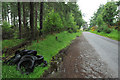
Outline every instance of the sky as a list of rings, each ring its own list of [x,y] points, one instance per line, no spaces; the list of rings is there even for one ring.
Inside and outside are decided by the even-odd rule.
[[[88,21],[88,25],[90,20],[89,19],[93,16],[94,12],[96,12],[100,5],[101,4],[106,4],[108,0],[78,0],[77,3],[79,7],[79,8],[82,12],[83,16],[84,14],[83,18],[87,23]],[[115,0],[113,1],[117,1],[119,0]]]

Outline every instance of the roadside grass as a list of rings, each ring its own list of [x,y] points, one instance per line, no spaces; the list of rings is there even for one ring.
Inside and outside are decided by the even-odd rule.
[[[12,39],[8,40],[2,40],[1,45],[2,43],[2,49],[7,48],[9,48],[17,45],[18,44],[19,44],[25,40],[23,39]]]
[[[2,48],[2,40],[0,40],[0,51]]]
[[[120,31],[114,30],[109,34],[105,33],[106,32],[102,32],[92,31],[90,30],[91,33],[93,33],[103,36],[110,38],[114,40],[120,41],[120,37],[119,34],[120,36]]]
[[[61,50],[69,45],[70,45],[71,41],[75,39],[77,37],[75,36],[80,36],[82,32],[81,31],[76,33],[69,33],[66,31],[52,35],[48,35],[43,41],[41,40],[40,39],[38,44],[37,41],[33,41],[30,47],[29,45],[26,49],[31,50],[36,50],[38,55],[42,55],[47,62],[48,62],[48,66],[46,67],[35,67],[34,72],[28,75],[22,74],[18,71],[16,70],[16,66],[12,66],[4,65],[2,67],[2,77],[5,78],[40,78],[46,69],[47,70],[50,66],[50,64],[49,64],[51,60],[52,56],[54,56]],[[56,40],[56,35],[58,38],[58,40]]]

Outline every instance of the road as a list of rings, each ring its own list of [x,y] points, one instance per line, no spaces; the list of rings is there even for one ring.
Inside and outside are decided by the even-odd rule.
[[[102,60],[106,63],[107,63],[107,64],[112,71],[114,71],[114,72],[117,78],[118,76],[118,41],[112,40],[108,38],[101,36],[88,32],[83,32],[83,34],[85,38],[89,43],[96,51],[100,56]]]
[[[66,53],[67,54],[64,58],[62,64],[58,68],[58,72],[56,72],[48,76],[49,78],[53,77],[51,78],[118,78],[118,42],[114,40],[112,40],[108,38],[104,37],[88,32],[83,32],[83,34],[75,39],[67,50]]]

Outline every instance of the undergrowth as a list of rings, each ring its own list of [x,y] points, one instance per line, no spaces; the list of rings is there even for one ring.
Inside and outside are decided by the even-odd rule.
[[[44,72],[46,70],[51,66],[49,64],[52,57],[53,56],[55,55],[61,50],[69,45],[70,45],[71,41],[77,37],[75,36],[79,36],[81,35],[81,31],[76,33],[69,33],[66,31],[52,35],[48,35],[44,40],[39,40],[39,43],[36,42],[38,41],[33,41],[30,47],[29,45],[26,49],[31,50],[36,50],[38,55],[42,55],[47,62],[48,62],[48,66],[46,67],[35,67],[34,72],[28,75],[22,74],[18,71],[16,70],[16,66],[13,66],[3,65],[2,68],[3,73],[2,71],[2,77],[5,78],[40,78],[40,77]],[[58,40],[56,40],[56,35],[58,38]]]
[[[108,34],[108,33],[103,32],[91,31],[90,32],[103,36],[110,38],[114,40],[120,41],[120,35],[119,37],[120,31],[114,30],[112,30],[112,32]]]
[[[1,44],[2,42],[2,49],[7,48],[9,48],[17,45],[24,41],[24,39],[12,39],[8,40],[2,40]]]

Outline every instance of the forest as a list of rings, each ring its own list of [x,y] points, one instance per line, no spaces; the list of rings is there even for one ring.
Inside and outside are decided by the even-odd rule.
[[[100,52],[99,50],[95,52],[96,51],[92,48],[95,47],[99,47],[96,49],[101,49],[104,53],[104,51],[107,52],[111,51],[111,54],[115,52],[117,53],[116,48],[115,50],[112,46],[110,50],[108,45],[114,45],[115,46],[118,44],[113,44],[111,38],[115,41],[120,41],[120,36],[119,38],[120,30],[120,1],[109,1],[108,0],[106,4],[101,4],[97,10],[92,17],[91,17],[89,26],[82,30],[80,29],[85,27],[83,26],[88,24],[84,19],[85,15],[84,17],[81,9],[80,11],[79,5],[75,2],[59,2],[54,2],[2,2],[2,10],[1,8],[2,16],[2,23],[0,23],[0,25],[2,28],[2,41],[0,41],[0,44],[2,44],[2,55],[0,55],[0,64],[2,61],[2,68],[0,68],[0,71],[2,71],[2,77],[3,79],[10,78],[42,78],[47,76],[45,75],[51,74],[55,71],[60,70],[58,66],[62,63],[66,64],[66,65],[69,69],[68,74],[71,70],[71,66],[78,64],[80,62],[80,66],[76,66],[79,68],[87,63],[88,62],[92,63],[93,59],[87,58],[90,56],[95,59],[97,59],[96,54]],[[72,59],[74,62],[79,61],[76,63],[70,63],[73,65],[68,65],[64,60],[65,55],[66,57],[70,59],[66,60],[69,64]],[[26,55],[28,57],[24,60],[21,56],[22,54],[22,56]],[[35,62],[39,59],[41,59],[43,63],[37,64],[41,61]],[[30,52],[34,52],[35,54],[30,55],[27,55],[28,53],[30,54]],[[80,76],[82,75],[75,72],[74,76],[78,75]],[[85,64],[84,63],[83,64],[81,59],[85,60]],[[91,67],[91,70],[97,72]],[[96,34],[100,35],[102,36],[96,36]],[[93,43],[94,44],[89,44],[89,42]],[[72,48],[68,49],[72,45]],[[24,51],[26,51],[26,54],[24,54]],[[71,53],[69,57],[68,53]],[[76,67],[72,67],[73,70]],[[67,54],[67,50],[69,50],[69,51]],[[32,71],[31,69],[30,71],[31,67],[32,65]],[[102,45],[102,50],[101,47],[101,43]],[[100,41],[99,43],[98,45],[98,41]],[[74,42],[75,44],[71,44]],[[89,56],[85,56],[89,54]],[[20,62],[22,59],[21,64]],[[18,63],[15,62],[19,61]],[[83,69],[86,68],[85,66]],[[110,59],[112,59],[111,56]],[[78,55],[80,56],[75,56]]]
[[[91,29],[90,33],[91,32],[104,36],[111,38],[115,40],[116,40],[120,41],[120,38],[118,34],[120,34],[120,11],[119,7],[120,5],[120,1],[115,1],[117,2],[110,1],[112,2],[107,2],[104,6],[103,4],[99,6],[98,10],[93,14],[95,15],[91,17],[90,21],[90,25],[89,30]]]
[[[81,26],[83,21],[82,17],[81,12],[76,4],[77,3],[71,3],[65,4],[64,2],[56,3],[52,2],[46,3],[31,3],[33,2],[28,3],[22,2],[24,3],[17,2],[19,3],[13,2],[11,3],[3,3],[2,6],[2,14],[3,26],[2,24],[3,32],[3,39],[10,39],[15,38],[24,39],[22,38],[26,39],[28,38],[34,40],[41,36],[42,35],[50,34],[55,32],[59,32],[69,30],[70,32],[74,32],[78,30],[76,29],[80,29]],[[7,35],[10,34],[12,35]],[[6,29],[7,27],[7,31]]]
[[[3,65],[2,68],[2,77],[5,78],[38,78],[43,75],[44,71],[50,68],[50,64],[49,64],[52,57],[56,55],[59,51],[68,46],[73,39],[75,39],[76,36],[80,36],[81,32],[80,29],[84,21],[82,17],[82,13],[80,9],[79,11],[78,4],[77,6],[76,2],[68,2],[67,4],[64,2],[2,2],[2,23],[3,21],[2,28],[2,57],[4,62],[13,56],[14,56],[15,51],[18,50],[26,49],[31,50],[36,50],[37,52],[37,54],[42,55],[45,59],[47,61],[48,65],[47,67],[36,67],[34,70],[34,72],[28,75],[24,74],[22,74],[17,70],[14,68],[17,66],[7,65]]]

